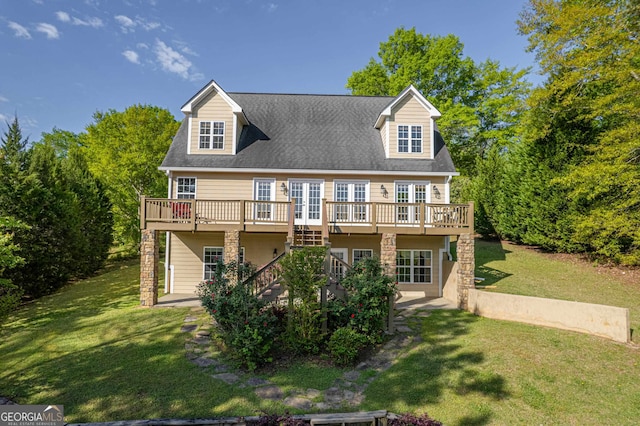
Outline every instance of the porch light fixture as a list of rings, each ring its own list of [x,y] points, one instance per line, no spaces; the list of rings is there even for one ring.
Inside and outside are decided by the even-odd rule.
[[[388,196],[388,192],[384,185],[382,184],[380,188],[381,195],[385,198],[389,197]]]
[[[433,185],[433,189],[435,197],[438,199],[442,198],[441,197],[440,191],[438,189],[436,185]]]
[[[280,188],[281,192],[285,195],[287,195],[288,191],[288,190],[284,182],[282,182],[280,186]]]
[[[278,255],[278,251],[277,248],[274,248],[273,251],[273,256],[274,260]]]

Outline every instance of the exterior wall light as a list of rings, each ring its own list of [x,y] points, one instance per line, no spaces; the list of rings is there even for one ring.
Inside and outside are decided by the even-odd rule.
[[[388,192],[384,185],[382,184],[380,188],[381,195],[385,198],[389,197],[388,196]]]
[[[287,195],[288,191],[287,187],[283,181],[280,186],[280,188],[281,192],[285,195]]]

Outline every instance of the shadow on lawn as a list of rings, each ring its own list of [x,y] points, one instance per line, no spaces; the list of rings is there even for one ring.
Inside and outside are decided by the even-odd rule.
[[[411,410],[424,410],[424,406],[438,404],[451,393],[464,398],[469,397],[480,404],[464,405],[459,411],[458,419],[447,423],[463,425],[477,425],[488,424],[492,414],[485,409],[480,411],[473,407],[482,404],[483,399],[500,400],[508,396],[504,377],[488,371],[480,366],[486,358],[483,351],[468,350],[464,346],[465,337],[469,332],[469,326],[479,318],[466,312],[454,310],[433,311],[428,318],[413,318],[412,321],[421,321],[421,326],[415,325],[414,329],[421,329],[421,337],[423,341],[378,380],[373,383],[367,393],[367,405],[381,407],[407,407]]]
[[[497,269],[485,265],[495,261],[504,261],[506,258],[506,254],[511,253],[511,251],[505,249],[501,241],[497,240],[487,240],[476,238],[475,243],[475,256],[476,268],[475,272],[477,277],[485,278],[481,284],[485,286],[495,284],[499,281],[511,275]]]

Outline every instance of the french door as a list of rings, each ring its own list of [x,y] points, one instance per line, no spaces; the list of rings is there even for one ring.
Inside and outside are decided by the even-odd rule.
[[[290,200],[295,200],[294,223],[297,225],[320,225],[322,221],[322,216],[321,212],[322,204],[323,190],[324,182],[319,180],[291,180],[289,186],[289,194]]]
[[[415,224],[420,222],[420,203],[426,203],[430,202],[428,190],[429,186],[429,182],[396,182],[395,187],[395,193],[396,203],[405,203],[409,205],[405,206],[396,206],[396,219],[397,223]]]

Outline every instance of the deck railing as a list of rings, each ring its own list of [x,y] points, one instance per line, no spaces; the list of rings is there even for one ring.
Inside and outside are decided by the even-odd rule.
[[[204,231],[207,225],[233,226],[243,230],[247,225],[276,225],[291,229],[293,225],[294,208],[292,202],[284,201],[228,200],[169,199],[152,198],[143,198],[141,204],[141,229],[152,227],[156,229],[177,230],[189,229],[194,231],[200,226]],[[430,228],[440,228],[458,232],[473,229],[473,204],[392,203],[358,202],[323,201],[322,225],[323,237],[329,233],[341,232],[341,228],[348,228],[352,231],[373,232],[380,228],[416,228],[424,231]]]

